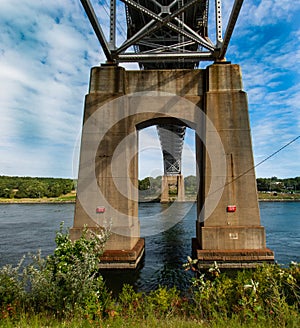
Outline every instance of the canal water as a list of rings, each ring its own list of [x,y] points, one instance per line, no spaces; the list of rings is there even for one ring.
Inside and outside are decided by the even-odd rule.
[[[130,283],[138,290],[149,291],[161,285],[171,286],[175,285],[184,289],[189,283],[191,275],[183,270],[182,265],[186,260],[187,256],[191,255],[191,238],[195,236],[196,207],[194,203],[174,203],[170,205],[155,203],[141,203],[139,207],[139,215],[141,223],[141,235],[145,238],[146,246],[146,254],[139,268],[133,271],[110,271],[108,275],[104,273],[108,285],[115,290],[120,289],[123,283]],[[35,253],[39,248],[44,256],[51,254],[55,247],[54,236],[60,225],[63,220],[65,227],[71,227],[73,222],[74,204],[0,204],[0,266],[7,264],[16,264],[25,253]],[[266,228],[267,246],[275,252],[275,258],[278,263],[286,265],[292,261],[300,262],[300,202],[260,202],[261,224]]]

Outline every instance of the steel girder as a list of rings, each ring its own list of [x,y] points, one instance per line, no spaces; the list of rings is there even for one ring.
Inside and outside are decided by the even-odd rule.
[[[138,62],[142,68],[195,68],[200,61],[216,61],[224,59],[242,4],[244,0],[235,0],[224,38],[222,38],[222,23],[221,0],[215,0],[216,42],[212,42],[208,34],[208,14],[209,0],[119,0],[125,4],[127,23],[127,38],[121,46],[116,46],[116,7],[118,1],[110,0],[110,19],[109,40],[106,39],[98,19],[89,0],[80,0],[93,27],[108,62]],[[129,51],[134,48],[134,52]]]

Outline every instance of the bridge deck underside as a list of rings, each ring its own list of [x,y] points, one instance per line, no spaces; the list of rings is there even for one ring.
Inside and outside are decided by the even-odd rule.
[[[195,51],[199,50],[199,45],[195,42],[186,39],[184,35],[173,29],[168,26],[164,26],[151,33],[135,44],[135,52],[140,53],[165,52],[169,53],[181,51],[184,53],[191,51]],[[208,0],[202,1],[196,1],[185,10],[175,17],[170,21],[176,28],[194,31],[206,39],[208,35],[207,27],[208,23]],[[162,18],[175,12],[184,5],[187,1],[180,0],[176,1],[170,0],[135,0],[135,2],[141,5],[150,11]],[[127,20],[127,27],[128,39],[149,25],[150,28],[152,19],[150,15],[145,13],[138,9],[131,6],[126,6]],[[145,69],[158,69],[187,68],[194,68],[198,65],[199,61],[185,62],[183,58],[176,61],[164,62],[153,61],[148,63],[140,63],[140,66]]]
[[[177,175],[181,174],[181,161],[183,145],[185,134],[186,127],[177,125],[158,125],[157,128],[158,133],[162,149],[163,154],[164,170],[164,175]]]

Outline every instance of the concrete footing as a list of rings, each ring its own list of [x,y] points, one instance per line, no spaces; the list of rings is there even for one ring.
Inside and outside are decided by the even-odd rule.
[[[144,250],[145,242],[143,238],[140,238],[134,247],[130,250],[109,250],[105,251],[103,255],[99,264],[99,269],[135,269],[144,255]]]
[[[232,249],[228,250],[224,249],[220,249],[206,250],[200,249],[200,246],[196,238],[192,238],[192,249],[194,258],[198,259],[198,268],[203,269],[210,268],[214,262],[217,262],[218,267],[221,268],[235,269],[242,268],[254,268],[260,265],[268,263],[274,263],[274,255],[273,251],[267,248],[259,249]]]

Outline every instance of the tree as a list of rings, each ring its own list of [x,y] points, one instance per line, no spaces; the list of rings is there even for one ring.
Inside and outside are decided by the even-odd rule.
[[[139,180],[139,190],[146,190],[150,189],[150,178],[148,177],[144,178],[143,180]]]
[[[44,197],[47,189],[47,185],[45,182],[37,180],[38,179],[28,179],[30,180],[26,180],[19,185],[19,188],[15,195],[15,198],[37,198]]]

